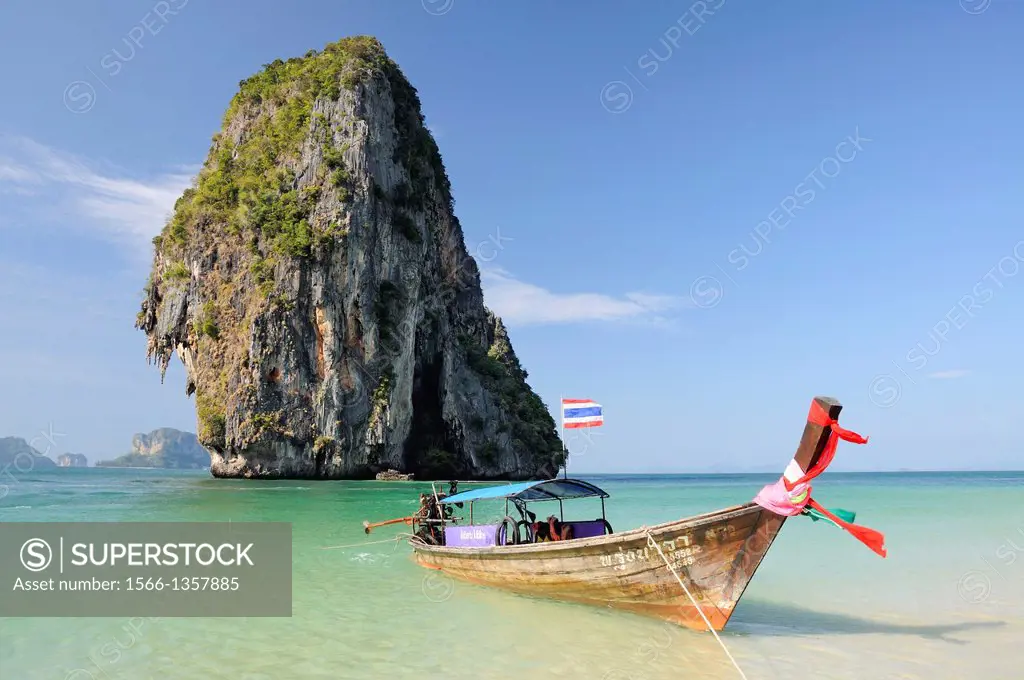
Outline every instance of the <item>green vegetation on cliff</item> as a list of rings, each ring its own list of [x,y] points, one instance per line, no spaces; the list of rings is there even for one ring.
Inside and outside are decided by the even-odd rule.
[[[310,51],[303,57],[266,63],[262,71],[242,82],[224,117],[224,129],[229,131],[235,117],[260,112],[252,129],[235,145],[223,132],[215,136],[209,158],[193,189],[188,189],[176,203],[172,220],[154,241],[158,250],[172,256],[181,250],[201,225],[222,225],[228,234],[252,236],[267,244],[276,256],[309,257],[315,243],[336,237],[330,227],[316,230],[308,218],[321,188],[316,186],[300,192],[294,175],[286,166],[288,159],[295,160],[314,127],[325,142],[330,130],[313,112],[317,99],[337,100],[343,89],[351,90],[379,74],[388,80],[396,106],[395,116],[399,142],[395,160],[405,164],[415,184],[429,181],[425,158],[445,200],[452,205],[450,186],[436,144],[424,128],[418,94],[374,37],[358,36],[331,43],[322,52]],[[350,197],[350,177],[343,160],[344,149],[326,143],[323,155],[330,182],[343,202]],[[420,240],[418,228],[403,214],[395,220],[401,233],[412,240]],[[166,277],[187,276],[187,270],[167,270]]]

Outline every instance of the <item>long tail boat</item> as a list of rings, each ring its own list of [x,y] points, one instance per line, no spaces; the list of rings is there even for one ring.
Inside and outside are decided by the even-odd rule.
[[[806,514],[842,527],[884,558],[884,536],[852,522],[852,512],[826,510],[811,498],[810,482],[832,462],[839,439],[862,444],[868,441],[836,424],[842,405],[832,398],[816,397],[813,402],[797,451],[779,482],[763,488],[754,501],[658,525],[614,533],[603,515],[607,493],[592,484],[578,479],[553,479],[472,490],[435,498],[439,511],[410,542],[418,564],[476,584],[497,587],[524,594],[625,610],[670,621],[696,630],[722,630],[789,515]],[[558,501],[561,531],[570,539],[537,542],[540,527],[526,503]],[[601,498],[601,520],[565,521],[562,502],[583,497]],[[472,502],[488,499],[505,499],[507,517],[500,524],[472,524]],[[452,507],[469,504],[469,524],[451,523]],[[519,512],[519,521],[509,514],[509,503]]]

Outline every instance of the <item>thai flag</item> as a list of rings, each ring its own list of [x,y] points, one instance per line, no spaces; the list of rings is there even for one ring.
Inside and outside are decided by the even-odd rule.
[[[597,427],[603,425],[603,417],[602,406],[588,399],[562,399],[562,420],[563,428],[576,428]]]

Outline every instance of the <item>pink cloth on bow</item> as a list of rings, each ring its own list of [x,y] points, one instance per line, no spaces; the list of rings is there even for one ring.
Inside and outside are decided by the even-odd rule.
[[[791,491],[786,489],[784,476],[776,482],[762,488],[753,501],[760,506],[782,516],[794,516],[802,513],[810,498],[811,485],[804,483],[797,484]]]
[[[816,400],[812,402],[807,422],[830,429],[829,438],[812,468],[804,472],[794,459],[790,465],[796,469],[791,471],[787,467],[787,473],[775,483],[764,487],[753,500],[757,505],[783,516],[799,515],[807,505],[851,534],[880,556],[885,557],[887,553],[884,543],[884,535],[870,528],[847,522],[824,508],[811,497],[810,481],[820,475],[833,460],[839,439],[857,444],[866,444],[868,440],[855,432],[842,428]],[[786,476],[795,477],[797,472],[803,473],[797,479],[787,480]]]

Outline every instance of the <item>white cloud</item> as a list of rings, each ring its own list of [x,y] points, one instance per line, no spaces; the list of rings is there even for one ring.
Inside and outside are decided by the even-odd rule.
[[[0,157],[0,182],[16,184],[28,184],[40,182],[40,178],[33,172],[21,166],[10,158]]]
[[[954,369],[950,370],[929,373],[927,377],[934,379],[954,379],[963,377],[970,375],[971,371],[962,369]]]
[[[87,218],[87,226],[102,238],[134,248],[142,248],[148,255],[151,239],[161,231],[173,208],[174,202],[191,183],[193,173],[182,168],[146,179],[133,178],[115,169],[100,169],[93,164],[69,154],[58,151],[25,138],[3,139],[3,148],[9,155],[0,157],[0,189],[21,195],[39,195],[41,188],[48,186],[56,191],[49,194],[58,196],[60,201],[67,201],[74,214]]]
[[[480,272],[487,305],[507,323],[521,325],[566,323],[592,321],[618,321],[635,320],[658,321],[662,320],[661,314],[685,306],[682,299],[669,296],[638,293],[628,293],[618,297],[597,293],[556,293],[535,285],[521,281],[502,269],[486,269]]]

